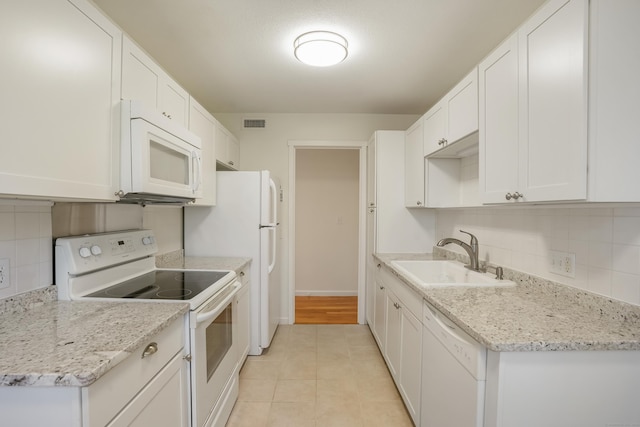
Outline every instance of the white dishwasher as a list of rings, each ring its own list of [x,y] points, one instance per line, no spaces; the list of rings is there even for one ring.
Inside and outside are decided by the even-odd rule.
[[[486,366],[486,348],[477,342],[427,302],[423,304],[423,345],[421,427],[483,427]]]

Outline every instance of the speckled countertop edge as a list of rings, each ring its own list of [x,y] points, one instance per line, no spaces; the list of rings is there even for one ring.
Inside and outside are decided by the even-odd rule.
[[[457,254],[438,250],[431,254],[376,254],[376,258],[405,284],[448,317],[475,339],[494,351],[560,351],[593,350],[640,350],[640,307],[620,302],[505,268],[505,278],[518,283],[512,287],[462,288],[426,288],[394,268],[391,261],[401,259],[457,259]]]
[[[8,310],[0,315],[0,386],[88,386],[125,359],[152,337],[175,321],[181,321],[189,306],[185,303],[127,303],[76,301],[53,301],[22,311]]]

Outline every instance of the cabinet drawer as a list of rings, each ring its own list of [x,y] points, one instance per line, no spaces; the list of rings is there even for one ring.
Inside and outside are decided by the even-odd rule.
[[[83,418],[86,425],[94,426],[105,425],[116,416],[118,412],[132,400],[138,393],[184,346],[184,321],[179,319],[133,352],[129,357],[90,386],[82,389]],[[142,358],[143,350],[152,342],[157,343],[157,353]]]
[[[381,271],[381,278],[384,283],[396,296],[405,308],[409,310],[416,318],[421,319],[422,309],[422,298],[389,271],[384,268]]]

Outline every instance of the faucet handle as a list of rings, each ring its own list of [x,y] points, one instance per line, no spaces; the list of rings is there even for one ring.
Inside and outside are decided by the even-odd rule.
[[[469,235],[471,239],[470,242],[471,245],[477,245],[478,243],[477,237],[472,234],[472,233],[461,230],[458,230],[462,233]]]

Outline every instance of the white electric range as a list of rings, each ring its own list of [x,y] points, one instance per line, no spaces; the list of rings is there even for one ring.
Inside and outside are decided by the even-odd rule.
[[[189,353],[184,358],[189,362],[191,407],[190,419],[192,427],[208,427],[214,425],[224,425],[238,394],[237,369],[238,356],[233,337],[233,300],[241,285],[234,271],[162,269],[155,268],[155,256],[158,247],[152,230],[133,230],[119,232],[67,237],[56,239],[55,252],[55,274],[59,300],[102,300],[134,303],[138,301],[166,303],[187,302],[190,306],[186,347]]]

